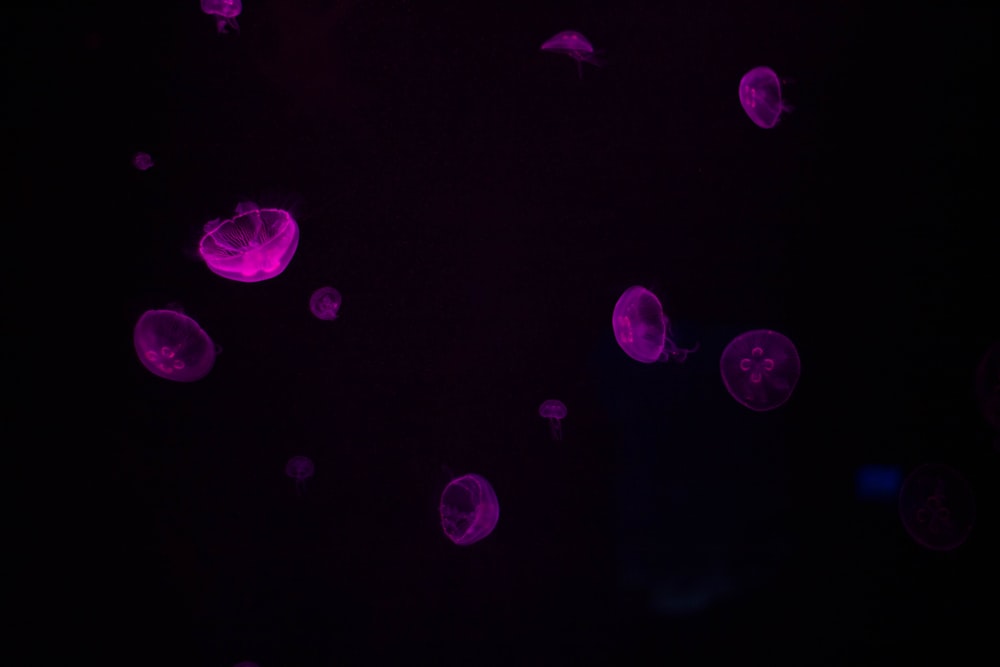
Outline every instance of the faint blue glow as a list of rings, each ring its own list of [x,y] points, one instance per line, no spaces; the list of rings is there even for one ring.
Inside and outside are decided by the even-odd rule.
[[[888,465],[868,464],[860,467],[857,471],[855,480],[856,484],[856,496],[862,500],[885,501],[896,499],[902,480],[902,469],[896,465]]]

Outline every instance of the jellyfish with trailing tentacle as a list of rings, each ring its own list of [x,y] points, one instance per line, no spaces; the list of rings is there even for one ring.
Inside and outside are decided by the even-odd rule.
[[[299,230],[296,222],[288,212],[280,209],[262,208],[251,202],[244,202],[237,205],[235,217],[227,220],[214,220],[206,224],[199,246],[199,253],[211,271],[222,277],[241,282],[258,282],[276,277],[285,270],[296,252],[299,238]]]
[[[577,31],[563,31],[546,40],[541,46],[541,50],[565,55],[576,61],[579,77],[582,81],[582,62],[600,67],[606,64],[599,50],[595,50],[589,40]]]
[[[899,512],[904,528],[914,541],[928,549],[939,551],[950,551],[962,545],[971,533],[975,520],[975,500],[968,482],[956,471],[948,466],[937,464],[925,464],[913,470],[903,483],[899,495]]]
[[[693,348],[680,348],[671,338],[671,328],[660,301],[652,292],[641,286],[634,286],[627,289],[618,300],[613,311],[613,331],[618,344],[629,357],[643,363],[665,362],[674,359],[682,363],[689,354],[697,350],[698,344]]]
[[[227,27],[232,28],[234,31],[239,32],[239,26],[235,18],[242,12],[242,0],[201,0],[201,9],[205,13],[216,17],[217,28],[219,33],[223,34],[227,32]]]
[[[159,377],[178,382],[191,382],[203,379],[213,368],[218,348],[196,321],[178,310],[171,309],[147,310],[136,323],[133,336],[135,349],[140,360],[148,370]]]
[[[321,320],[333,320],[337,319],[342,300],[341,294],[335,288],[329,287],[321,287],[313,292],[310,299],[310,310],[315,317]]]
[[[295,482],[295,486],[296,494],[301,496],[305,489],[305,482],[314,475],[315,467],[313,462],[309,457],[298,455],[290,458],[287,462],[285,468],[285,474]]]
[[[439,511],[442,528],[446,536],[457,545],[467,546],[479,541],[490,535],[497,524],[499,513],[499,506],[495,492],[487,480],[476,474],[468,474],[449,481],[440,498]]]
[[[760,412],[772,410],[784,404],[794,391],[801,372],[800,360],[795,346],[789,338],[779,332],[762,329],[745,332],[733,339],[724,350],[720,359],[720,371],[724,385],[735,400],[749,409]]]
[[[550,399],[543,402],[539,408],[539,415],[548,420],[552,439],[558,441],[562,441],[562,435],[561,420],[567,416],[567,409],[564,403],[555,399]]]
[[[745,74],[740,81],[739,90],[739,96],[742,107],[753,122],[760,127],[766,129],[773,128],[779,121],[782,114],[792,110],[791,106],[787,104],[783,97],[781,81],[773,70],[767,67],[755,67]]]

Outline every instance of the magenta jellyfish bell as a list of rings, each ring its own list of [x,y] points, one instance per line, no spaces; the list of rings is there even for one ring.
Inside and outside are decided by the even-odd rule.
[[[641,286],[634,286],[627,289],[618,300],[613,311],[613,331],[618,344],[627,355],[637,361],[644,363],[664,362],[674,358],[681,362],[685,360],[688,354],[697,350],[698,346],[688,349],[678,347],[670,338],[670,323],[663,310],[661,302],[652,292]]]
[[[720,359],[720,369],[724,385],[735,400],[749,409],[760,412],[774,409],[784,404],[792,394],[800,375],[800,360],[793,342],[782,334],[774,331],[761,329],[746,332],[733,339],[725,348]]]
[[[291,457],[287,462],[285,468],[285,475],[295,481],[295,487],[297,495],[301,495],[304,490],[306,480],[310,478],[314,475],[315,467],[313,461],[308,457],[299,455]]]
[[[144,152],[137,152],[133,158],[133,166],[140,171],[145,171],[151,168],[155,164],[149,154]]]
[[[249,201],[237,205],[236,214],[231,220],[215,220],[208,223],[199,245],[199,252],[211,271],[222,277],[241,282],[258,282],[276,277],[286,269],[296,251],[299,238],[299,228],[289,212],[280,209],[260,208]]]
[[[205,13],[216,17],[217,29],[220,34],[226,33],[227,26],[238,32],[239,28],[236,18],[242,11],[242,0],[201,0],[201,9]]]
[[[541,46],[541,50],[565,55],[576,61],[578,70],[578,75],[582,80],[582,63],[586,62],[599,67],[604,65],[604,60],[594,48],[587,38],[575,31],[563,31],[546,40]]]
[[[562,437],[561,420],[567,416],[567,409],[564,403],[555,399],[550,399],[543,402],[539,408],[539,415],[548,420],[552,439],[556,441],[561,441]]]
[[[134,345],[140,360],[149,371],[162,378],[180,382],[191,382],[199,380],[206,376],[214,365],[217,347],[195,320],[175,310],[147,310],[139,319],[134,330]]]
[[[342,300],[339,291],[331,287],[321,287],[313,292],[310,299],[310,310],[315,317],[321,320],[335,320],[338,316],[339,310]]]
[[[791,107],[784,102],[781,83],[775,71],[767,67],[756,67],[745,74],[740,81],[739,90],[739,96],[742,107],[753,122],[761,128],[769,129],[774,127],[778,122],[783,112],[790,111]]]
[[[441,496],[439,508],[442,528],[446,536],[457,545],[464,546],[470,545],[483,539],[492,533],[497,523],[499,514],[499,506],[495,492],[487,480],[477,474],[468,474],[449,481]]]
[[[948,551],[958,548],[965,542],[972,530],[975,519],[975,503],[973,494],[967,482],[958,472],[947,466],[936,464],[926,464],[915,469],[902,484],[899,496],[899,506],[900,518],[907,533],[919,544],[931,550]]]

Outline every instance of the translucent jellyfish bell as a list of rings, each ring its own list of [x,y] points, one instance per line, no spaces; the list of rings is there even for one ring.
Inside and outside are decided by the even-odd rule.
[[[299,238],[299,230],[295,221],[288,212],[280,209],[261,209],[251,202],[245,202],[237,205],[236,214],[231,220],[209,222],[205,227],[205,233],[199,244],[199,253],[211,270],[218,275],[238,282],[258,282],[276,277],[286,269],[296,251]]]
[[[201,9],[205,13],[216,17],[217,29],[220,34],[226,33],[227,26],[238,32],[240,28],[235,18],[242,12],[242,0],[201,0]]]
[[[566,417],[567,413],[566,407],[560,400],[550,399],[543,402],[539,408],[539,415],[549,421],[552,440],[558,441],[562,440],[561,420]]]
[[[449,481],[442,494],[439,507],[442,528],[446,536],[457,545],[464,546],[470,545],[483,539],[492,533],[497,523],[499,515],[499,506],[495,492],[487,480],[477,474],[468,474]]]
[[[582,80],[582,63],[586,62],[595,66],[603,66],[605,62],[598,49],[596,52],[589,40],[579,33],[574,31],[563,31],[546,40],[541,46],[541,50],[566,55],[576,61],[578,70],[578,75]]]
[[[792,107],[786,104],[782,96],[781,82],[775,72],[767,67],[756,67],[745,74],[740,81],[739,90],[740,103],[752,121],[761,128],[769,129],[774,127],[778,122],[783,112],[791,111]]]
[[[310,299],[310,310],[315,317],[321,320],[335,320],[338,316],[339,310],[342,300],[341,294],[335,289],[331,287],[322,287],[314,291]]]
[[[723,382],[730,394],[737,402],[754,411],[768,411],[783,405],[792,394],[800,375],[800,358],[792,341],[782,334],[774,331],[762,329],[745,332],[733,339],[724,350],[720,359],[720,369]]]
[[[152,167],[154,163],[150,155],[144,152],[137,152],[133,158],[133,166],[140,171],[145,171]]]
[[[305,489],[305,482],[314,475],[315,467],[313,462],[309,457],[301,456],[294,456],[287,461],[285,468],[285,474],[295,481],[295,487],[297,495],[302,495]]]
[[[192,382],[204,378],[213,367],[218,348],[195,320],[175,310],[147,310],[139,319],[134,330],[134,345],[140,360],[149,371],[162,378],[180,382]]]
[[[629,357],[643,363],[665,362],[673,358],[683,363],[689,353],[698,350],[698,345],[690,349],[680,348],[671,340],[669,320],[664,313],[661,302],[652,292],[641,286],[634,286],[627,289],[618,300],[613,311],[613,328],[615,337],[619,345]]]
[[[926,464],[915,469],[904,481],[900,491],[899,500],[900,517],[906,531],[917,543],[931,550],[948,551],[958,548],[965,542],[972,530],[975,520],[975,503],[973,494],[967,482],[958,472],[947,466],[936,464]]]

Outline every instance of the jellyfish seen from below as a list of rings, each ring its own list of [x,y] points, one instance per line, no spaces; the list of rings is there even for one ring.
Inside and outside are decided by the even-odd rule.
[[[774,127],[778,122],[783,112],[791,111],[791,107],[783,101],[781,82],[773,70],[767,67],[756,67],[745,74],[742,78],[739,85],[739,94],[740,102],[746,113],[755,124],[762,128],[769,129]]]
[[[213,367],[218,348],[196,321],[177,310],[147,310],[139,319],[134,330],[134,345],[140,360],[149,371],[162,378],[180,382],[192,382],[204,378]]]
[[[285,467],[285,474],[295,482],[296,493],[301,496],[305,489],[305,482],[314,475],[315,467],[313,462],[309,457],[298,455],[289,459]]]
[[[957,548],[965,542],[972,530],[975,519],[975,501],[968,483],[958,472],[947,466],[938,464],[925,464],[912,471],[903,483],[899,495],[899,506],[900,518],[907,533],[921,546],[935,551],[949,551]]]
[[[137,152],[133,158],[133,166],[140,171],[145,171],[152,167],[154,163],[150,155],[144,152]]]
[[[576,61],[579,77],[582,81],[582,66],[583,62],[599,67],[604,65],[605,61],[600,55],[600,51],[595,51],[589,40],[579,33],[574,31],[563,31],[546,40],[541,46],[541,50],[566,55]]]
[[[288,212],[280,209],[261,209],[251,202],[244,202],[237,205],[236,214],[232,219],[211,221],[205,226],[204,233],[199,245],[199,254],[213,272],[222,277],[241,282],[258,282],[276,277],[286,269],[296,251],[299,238],[298,225]]]
[[[975,393],[981,414],[994,430],[1000,431],[1000,342],[994,342],[987,350],[977,367],[975,379]]]
[[[653,293],[641,286],[634,286],[627,289],[618,300],[613,311],[613,331],[618,344],[629,357],[643,363],[666,362],[673,358],[680,362],[684,361],[689,354],[697,350],[698,346],[688,349],[678,347],[670,338],[670,325],[659,300]]]
[[[338,316],[339,310],[342,300],[341,294],[335,289],[331,287],[322,287],[314,291],[311,296],[309,305],[312,313],[315,317],[321,320],[335,320]]]
[[[561,441],[562,437],[561,420],[566,417],[567,413],[566,407],[560,400],[550,399],[543,402],[539,408],[539,415],[548,420],[552,439],[556,441]]]
[[[724,385],[734,399],[749,409],[760,412],[772,410],[784,404],[793,392],[800,375],[800,358],[792,341],[782,334],[774,331],[762,329],[745,332],[733,339],[725,348],[720,359],[720,369]]]
[[[227,26],[238,32],[240,28],[235,18],[242,12],[242,0],[201,0],[201,8],[204,13],[216,17],[217,28],[219,33],[223,34],[227,32]]]
[[[497,523],[499,515],[499,506],[495,492],[487,480],[477,474],[468,474],[449,481],[441,496],[439,508],[442,527],[446,536],[457,545],[464,546],[470,545],[483,539],[491,534]]]

